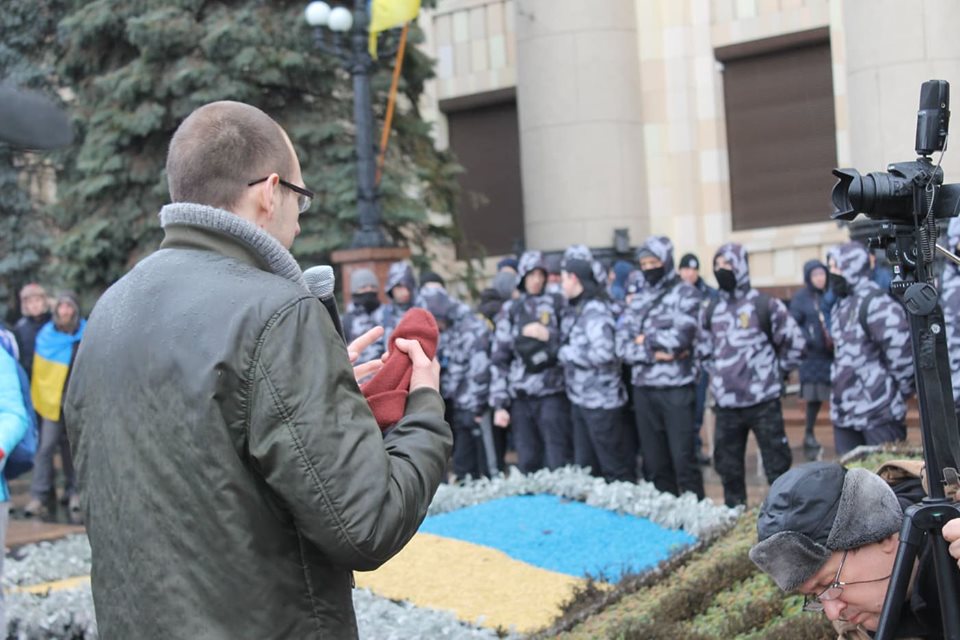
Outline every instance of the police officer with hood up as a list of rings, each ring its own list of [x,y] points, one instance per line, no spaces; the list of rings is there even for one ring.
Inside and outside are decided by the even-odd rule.
[[[563,371],[557,359],[560,342],[560,314],[563,302],[560,297],[545,292],[547,269],[541,251],[526,251],[519,259],[519,297],[506,302],[497,317],[492,356],[490,403],[494,410],[494,425],[501,428],[512,426],[520,471],[529,473],[542,468],[556,469],[572,462],[572,437],[569,420],[569,404],[565,395]]]
[[[831,315],[831,333],[835,345],[831,376],[832,381],[831,410],[836,451],[841,455],[862,444],[879,444],[906,439],[906,401],[914,392],[913,356],[907,318],[901,305],[870,279],[870,263],[867,249],[859,243],[851,242],[833,249],[828,255],[830,286],[839,299]]]
[[[404,261],[398,261],[391,264],[389,268],[385,290],[390,302],[377,308],[375,315],[376,325],[384,327],[383,345],[389,344],[390,336],[404,314],[412,307],[419,307],[423,305],[416,299],[417,284],[412,267]]]
[[[805,345],[801,330],[782,302],[751,288],[747,252],[741,244],[729,243],[720,247],[714,256],[714,272],[720,291],[716,301],[705,301],[700,317],[700,329],[697,342],[697,354],[710,377],[710,388],[716,403],[716,421],[714,463],[723,484],[725,503],[731,507],[746,503],[744,458],[748,433],[753,431],[762,455],[765,474],[770,484],[791,467],[792,455],[784,429],[781,401],[784,373],[798,367]]]
[[[634,413],[644,468],[644,475],[654,483],[658,490],[678,495],[688,491],[702,499],[704,495],[703,479],[694,450],[695,437],[696,373],[693,352],[702,297],[697,289],[681,280],[674,268],[673,242],[663,236],[651,236],[639,249],[637,255],[646,285],[633,296],[618,322],[616,337],[617,353],[624,363],[631,365],[631,379]]]
[[[628,459],[622,412],[627,399],[622,377],[621,363],[615,352],[615,315],[604,291],[604,284],[596,278],[591,251],[583,245],[574,245],[565,252],[562,276],[563,293],[568,302],[561,325],[562,345],[557,356],[563,367],[567,393],[571,403],[575,464],[592,469],[593,474],[609,480],[634,480],[633,461]]]

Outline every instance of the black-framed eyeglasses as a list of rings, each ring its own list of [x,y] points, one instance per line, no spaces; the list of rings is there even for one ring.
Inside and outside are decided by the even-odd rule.
[[[816,596],[804,595],[804,601],[803,610],[810,612],[824,612],[824,607],[823,602],[831,601],[839,599],[843,592],[844,587],[854,585],[870,583],[882,581],[890,578],[890,575],[875,579],[850,582],[842,582],[839,580],[847,555],[848,551],[844,551],[835,577],[833,582]]]
[[[315,196],[315,193],[304,187],[300,187],[280,178],[279,183],[298,194],[298,205],[300,214],[305,213],[310,207],[312,200]],[[264,182],[269,179],[269,176],[249,182],[247,186],[252,186]]]

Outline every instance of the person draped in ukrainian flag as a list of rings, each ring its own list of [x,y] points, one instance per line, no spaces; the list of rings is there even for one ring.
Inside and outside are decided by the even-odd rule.
[[[54,455],[59,447],[65,484],[61,502],[69,506],[70,514],[79,514],[80,502],[76,490],[74,471],[70,449],[62,417],[62,407],[71,366],[82,338],[86,322],[81,316],[79,301],[75,294],[67,292],[57,298],[52,319],[41,328],[36,339],[31,387],[31,397],[35,408],[41,419],[40,442],[36,455],[31,486],[31,500],[23,511],[26,516],[40,515],[46,511],[54,496]]]

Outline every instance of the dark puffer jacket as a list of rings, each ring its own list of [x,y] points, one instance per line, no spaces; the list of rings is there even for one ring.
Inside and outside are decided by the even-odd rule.
[[[373,570],[399,551],[417,530],[443,474],[452,439],[439,393],[423,387],[409,394],[403,419],[384,437],[358,387],[343,344],[325,310],[304,286],[298,266],[278,242],[268,254],[263,232],[250,224],[246,236],[190,218],[172,224],[163,217],[166,235],[161,250],[144,260],[105,293],[91,315],[68,392],[67,426],[75,454],[92,554],[92,586],[101,638],[356,638],[357,629],[352,602],[352,570]],[[196,217],[210,220],[232,215],[206,206]],[[283,253],[290,268],[282,269],[266,257]]]
[[[806,349],[799,370],[800,382],[805,383],[813,383],[830,384],[830,369],[833,359],[832,349],[828,348],[825,320],[822,315],[821,305],[824,292],[814,288],[811,282],[811,273],[818,268],[827,273],[827,267],[817,259],[805,262],[803,269],[805,286],[794,294],[790,304],[790,312],[802,330],[806,341]]]

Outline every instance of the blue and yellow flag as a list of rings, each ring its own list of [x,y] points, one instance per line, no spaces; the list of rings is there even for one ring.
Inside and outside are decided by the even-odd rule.
[[[370,24],[369,29],[370,38],[369,45],[370,54],[375,58],[377,57],[377,37],[380,32],[398,27],[416,18],[420,9],[420,0],[370,0],[369,5]]]
[[[462,620],[471,624],[481,618],[483,626],[514,628],[523,633],[532,633],[549,625],[562,613],[562,608],[587,581],[586,576],[603,576],[615,583],[626,573],[647,571],[680,550],[696,543],[696,538],[683,531],[668,529],[641,517],[622,514],[551,495],[525,495],[497,499],[426,518],[418,532],[401,552],[375,571],[355,574],[357,586],[394,600],[407,601],[421,607],[452,611]]]
[[[52,321],[45,324],[37,335],[32,373],[31,398],[35,409],[42,417],[52,421],[60,421],[62,398],[75,346],[82,337],[86,321],[81,319],[77,331],[73,334],[67,334],[57,330]]]

